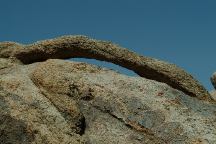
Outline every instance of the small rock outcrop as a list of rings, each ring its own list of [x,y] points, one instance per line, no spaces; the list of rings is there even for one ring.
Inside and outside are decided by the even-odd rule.
[[[210,94],[212,98],[216,101],[216,90],[212,90],[214,91],[210,91]]]
[[[216,72],[214,73],[213,73],[210,79],[212,84],[216,90]]]
[[[215,89],[214,91],[213,89],[210,93],[212,98],[216,101],[216,73],[215,71],[210,78],[212,84]]]
[[[16,59],[20,61],[24,64],[28,64],[36,62],[44,61],[44,60],[57,58],[58,59],[63,59],[75,57],[93,58],[94,59],[111,62],[118,65],[122,66],[133,71],[139,75],[146,78],[166,83],[174,88],[178,89],[191,96],[197,97],[198,99],[202,99],[212,101],[210,95],[204,87],[195,79],[189,74],[182,69],[173,64],[147,57],[141,56],[135,53],[116,45],[109,42],[101,41],[94,40],[84,36],[65,36],[57,38],[43,41],[40,41],[30,45],[24,45],[12,42],[6,42],[0,43],[0,57]]]

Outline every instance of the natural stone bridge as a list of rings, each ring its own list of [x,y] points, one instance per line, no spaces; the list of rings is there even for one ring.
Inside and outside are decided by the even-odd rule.
[[[41,41],[28,45],[24,45],[12,42],[4,42],[0,43],[0,57],[5,58],[10,58],[16,61],[16,60],[24,64],[28,64],[36,62],[44,61],[48,59],[63,59],[79,57],[80,58],[86,58],[95,59],[103,61],[111,62],[131,70],[143,77],[165,83],[191,96],[201,99],[209,101],[213,101],[210,96],[207,90],[195,79],[189,74],[182,69],[173,64],[147,57],[141,56],[117,45],[113,44],[109,42],[94,40],[89,38],[85,36],[65,36],[57,38],[48,40]]]

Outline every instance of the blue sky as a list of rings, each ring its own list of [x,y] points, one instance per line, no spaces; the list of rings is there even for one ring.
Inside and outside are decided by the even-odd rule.
[[[216,65],[214,59],[216,52],[216,0],[0,0],[0,41],[16,41],[22,43],[31,43],[35,41],[69,34],[73,35],[78,34],[86,35],[96,39],[107,40],[111,41],[136,52],[142,55],[148,56],[174,63],[183,68],[190,73],[196,78],[208,89],[213,89],[210,82],[209,78],[216,69]],[[107,63],[90,60],[86,60],[89,62],[113,68],[129,75],[135,75],[132,72]]]

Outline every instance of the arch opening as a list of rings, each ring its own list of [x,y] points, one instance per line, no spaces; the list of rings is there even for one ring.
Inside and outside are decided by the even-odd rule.
[[[69,61],[84,62],[90,64],[96,65],[100,67],[103,67],[108,69],[113,70],[119,73],[129,76],[136,77],[140,75],[138,75],[133,71],[118,65],[114,64],[110,62],[97,60],[96,59],[82,58],[68,58],[70,59],[65,59]]]

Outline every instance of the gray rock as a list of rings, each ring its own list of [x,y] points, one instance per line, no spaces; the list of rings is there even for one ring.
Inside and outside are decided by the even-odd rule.
[[[11,42],[6,42],[0,43],[0,57],[17,59],[23,63],[26,64],[42,61],[53,58],[57,58],[64,59],[74,57],[78,57],[93,58],[99,60],[111,62],[118,65],[122,66],[134,71],[134,72],[143,77],[165,83],[191,96],[196,97],[199,99],[210,101],[213,101],[210,96],[207,90],[195,79],[189,74],[182,69],[173,64],[147,57],[141,56],[135,53],[116,45],[109,42],[93,40],[84,36],[64,36],[54,39],[40,41],[30,45],[22,45],[17,43]]]
[[[209,101],[204,101],[190,96],[163,83],[139,77],[129,77],[107,69],[83,63],[52,59],[44,62],[33,63],[28,65],[18,64],[0,70],[1,75],[0,80],[0,143],[25,144],[35,144],[39,143],[58,144],[77,144],[81,143],[92,144],[142,144],[146,143],[171,144],[175,143],[182,144],[203,143],[216,144],[216,104]],[[6,61],[0,61],[0,65]]]

